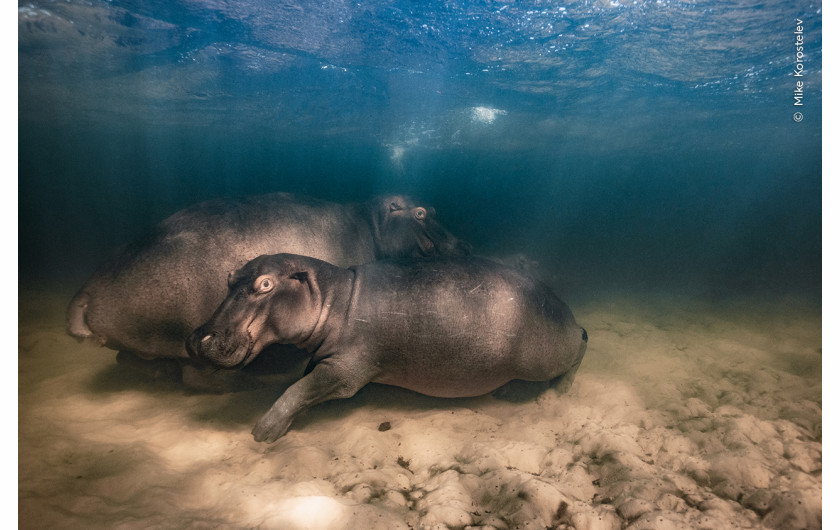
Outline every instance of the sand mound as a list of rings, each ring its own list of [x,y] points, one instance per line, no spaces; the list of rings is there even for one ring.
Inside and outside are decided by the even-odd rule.
[[[249,429],[278,395],[277,389],[219,395],[189,393],[178,387],[153,383],[114,363],[112,352],[76,342],[63,333],[63,298],[27,293],[21,296],[20,339],[19,512],[21,528],[438,528],[711,529],[741,528],[806,529],[821,528],[821,382],[820,319],[818,311],[791,310],[781,313],[736,302],[711,307],[691,300],[612,300],[574,309],[590,336],[589,350],[571,392],[563,396],[551,391],[528,403],[510,403],[490,397],[453,400],[433,399],[396,388],[371,385],[349,400],[324,404],[305,414],[277,444],[253,443]]]

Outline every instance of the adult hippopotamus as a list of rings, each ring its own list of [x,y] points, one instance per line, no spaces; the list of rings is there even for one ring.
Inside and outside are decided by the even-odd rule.
[[[92,339],[108,348],[132,353],[143,359],[174,358],[188,360],[184,344],[190,332],[208,319],[225,297],[228,274],[261,254],[291,252],[311,256],[343,266],[366,263],[380,258],[464,254],[468,248],[436,222],[434,208],[421,206],[405,196],[381,196],[362,204],[344,205],[279,193],[246,198],[210,200],[180,211],[160,223],[150,235],[131,244],[100,267],[72,299],[67,314],[67,330],[73,336]]]
[[[465,397],[485,394],[513,380],[544,381],[561,378],[563,385],[570,385],[587,345],[587,332],[576,323],[570,308],[541,283],[498,263],[478,258],[464,258],[382,261],[344,269],[310,257],[282,254],[255,258],[230,278],[228,295],[209,321],[191,334],[186,344],[191,355],[221,368],[245,367],[269,344],[290,343],[310,353],[309,373],[289,387],[251,431],[257,441],[272,442],[285,433],[300,410],[326,400],[351,397],[368,382],[386,383],[437,397]]]

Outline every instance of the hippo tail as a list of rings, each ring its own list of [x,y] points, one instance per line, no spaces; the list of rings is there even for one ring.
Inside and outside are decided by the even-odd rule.
[[[82,339],[89,338],[94,336],[86,321],[86,313],[91,294],[85,291],[81,291],[74,296],[68,307],[66,319],[66,328],[69,335]]]

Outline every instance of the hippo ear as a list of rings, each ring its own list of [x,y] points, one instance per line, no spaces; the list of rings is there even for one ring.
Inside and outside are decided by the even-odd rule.
[[[308,292],[310,296],[318,297],[318,287],[314,277],[310,273],[309,271],[300,271],[289,274],[288,278],[291,282],[292,289],[296,291],[303,291]]]
[[[386,197],[384,201],[385,205],[384,212],[386,216],[394,214],[410,208],[407,201],[405,197],[397,195],[398,196],[394,196]]]
[[[293,279],[297,280],[302,283],[307,283],[309,280],[309,273],[306,271],[298,271],[300,272],[296,272],[289,275],[289,279]]]

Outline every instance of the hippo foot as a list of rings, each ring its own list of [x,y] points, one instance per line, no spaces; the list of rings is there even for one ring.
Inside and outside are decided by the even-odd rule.
[[[580,365],[580,361],[572,366],[568,371],[553,379],[552,379],[550,383],[558,394],[565,394],[569,392],[575,379],[576,373]]]
[[[179,383],[182,379],[181,367],[178,361],[174,359],[159,359],[145,360],[130,352],[124,351],[119,351],[116,357],[117,363],[145,376],[159,383]]]
[[[512,380],[492,392],[493,397],[500,400],[515,403],[521,403],[531,401],[537,398],[551,386],[551,382],[547,381],[534,381]]]
[[[260,442],[271,443],[275,441],[285,434],[289,429],[292,422],[292,418],[276,414],[271,410],[260,419],[252,430],[252,434],[255,441]]]

